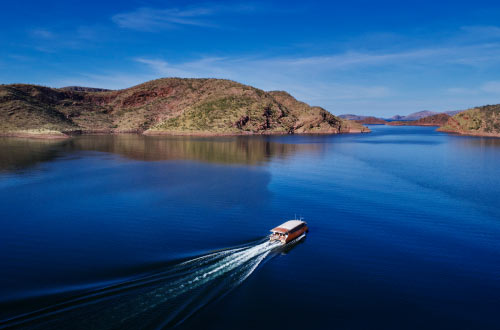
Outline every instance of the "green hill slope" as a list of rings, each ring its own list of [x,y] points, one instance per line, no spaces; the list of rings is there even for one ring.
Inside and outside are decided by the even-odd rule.
[[[452,117],[442,126],[437,130],[441,131],[467,135],[492,136],[500,137],[500,105],[488,105],[486,106],[478,107],[459,113]]]
[[[338,118],[319,107],[312,107],[297,100],[285,92],[267,92],[232,81],[219,79],[193,79],[167,78],[147,82],[127,89],[112,91],[88,88],[74,87],[58,89],[39,86],[18,84],[0,86],[0,134],[5,135],[32,134],[85,133],[107,133],[134,132],[152,134],[221,135],[230,134],[294,134],[313,133],[326,134],[370,131],[360,124]]]

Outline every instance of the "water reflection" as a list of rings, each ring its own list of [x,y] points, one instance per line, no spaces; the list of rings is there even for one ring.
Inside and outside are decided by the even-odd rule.
[[[480,149],[487,148],[500,148],[500,138],[492,137],[482,137],[468,136],[464,138],[464,136],[454,136],[451,140],[456,145],[463,147],[482,148]]]
[[[188,137],[158,137],[135,135],[107,135],[81,136],[62,141],[40,140],[13,138],[0,138],[0,171],[21,170],[39,163],[52,160],[64,153],[79,151],[97,151],[117,154],[131,159],[148,161],[169,160],[192,160],[206,162],[228,164],[245,164],[256,165],[274,158],[284,158],[299,151],[308,150],[318,150],[319,146],[312,144],[293,144],[274,142],[272,137],[226,137],[210,138]]]
[[[44,140],[20,138],[14,138],[2,137],[0,140],[0,172],[5,171],[16,171],[37,165],[38,163],[45,162],[52,160],[58,156],[60,149],[59,149],[64,142],[60,140]]]

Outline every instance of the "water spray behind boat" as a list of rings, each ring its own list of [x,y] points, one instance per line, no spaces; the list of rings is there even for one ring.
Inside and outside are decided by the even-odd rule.
[[[129,328],[143,328],[147,327],[158,328],[171,327],[179,324],[210,302],[220,298],[247,279],[270,256],[288,252],[305,239],[305,230],[301,234],[285,243],[279,240],[270,239],[271,235],[263,239],[241,246],[222,250],[189,259],[156,271],[147,275],[135,278],[107,287],[94,290],[78,297],[7,320],[0,320],[0,327],[20,326],[35,329],[71,327],[77,329],[97,328],[102,329]]]

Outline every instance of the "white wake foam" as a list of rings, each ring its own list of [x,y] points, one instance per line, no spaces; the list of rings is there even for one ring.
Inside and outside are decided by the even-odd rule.
[[[31,328],[62,328],[66,327],[87,329],[91,328],[108,329],[125,327],[130,328],[159,327],[166,327],[178,324],[211,301],[225,294],[248,278],[272,251],[280,247],[281,243],[266,241],[211,253],[176,264],[156,273],[106,288],[97,290],[84,296],[33,312],[11,320],[6,325],[27,325]]]

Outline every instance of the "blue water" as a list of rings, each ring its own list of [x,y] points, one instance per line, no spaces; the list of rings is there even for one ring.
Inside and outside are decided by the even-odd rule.
[[[35,329],[56,328],[152,328],[177,326],[181,329],[272,329],[279,328],[358,329],[499,329],[500,321],[500,139],[448,135],[427,127],[372,126],[371,134],[325,136],[232,137],[211,138],[120,136],[82,136],[63,141],[52,141],[0,138],[0,327],[17,326]],[[265,238],[269,229],[294,216],[303,216],[311,228],[307,237],[285,248],[270,245]]]

